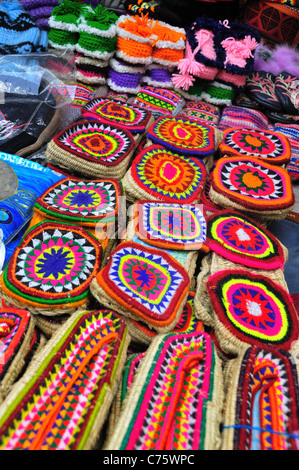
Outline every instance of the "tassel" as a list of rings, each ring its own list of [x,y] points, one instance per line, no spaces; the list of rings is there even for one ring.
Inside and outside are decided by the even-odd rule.
[[[190,86],[192,86],[195,79],[193,76],[186,74],[183,75],[179,74],[173,74],[172,77],[172,82],[175,86],[177,88],[181,88],[186,91],[188,90]]]

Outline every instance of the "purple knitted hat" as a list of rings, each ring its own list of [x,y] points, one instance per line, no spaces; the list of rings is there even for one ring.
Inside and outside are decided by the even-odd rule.
[[[149,85],[165,88],[172,88],[173,86],[171,79],[172,72],[169,68],[156,64],[152,64],[147,67],[147,68],[146,72],[143,78],[143,82],[147,83]]]
[[[143,76],[145,72],[145,66],[135,66],[131,64],[128,64],[123,61],[119,59],[114,58],[110,60],[109,77],[107,81],[108,86],[114,91],[123,93],[124,92],[133,94],[137,94],[141,88],[140,85]]]
[[[40,7],[28,10],[26,11],[29,11],[31,17],[35,20],[45,17],[50,17],[54,6],[40,6]]]
[[[21,3],[23,7],[27,10],[35,9],[36,8],[46,6],[56,6],[60,4],[59,0],[19,0],[19,3]]]

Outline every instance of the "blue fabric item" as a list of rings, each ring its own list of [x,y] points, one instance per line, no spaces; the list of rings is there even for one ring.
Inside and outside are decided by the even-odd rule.
[[[44,50],[46,41],[44,35],[41,38],[41,32],[32,19],[29,14],[25,12],[21,5],[17,2],[4,1],[0,3],[0,54],[3,55],[8,54],[29,53]]]
[[[290,294],[299,294],[299,224],[290,220],[285,219],[281,221],[274,221],[268,228],[273,235],[275,236],[285,245],[289,252],[289,258],[285,265],[284,272],[285,277],[288,287]]]

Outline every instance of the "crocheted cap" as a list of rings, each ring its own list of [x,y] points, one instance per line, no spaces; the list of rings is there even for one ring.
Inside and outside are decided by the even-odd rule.
[[[79,32],[79,20],[83,11],[83,6],[79,3],[75,1],[69,0],[61,0],[60,5],[54,7],[51,15],[49,19],[49,26],[56,29],[63,30],[71,32]]]
[[[127,62],[138,64],[150,64],[152,61],[152,51],[153,43],[156,38],[152,33],[152,26],[153,22],[146,16],[139,16],[137,15],[132,17],[128,15],[122,15],[117,22],[117,47],[116,56],[123,59]]]
[[[156,87],[168,88],[172,88],[173,86],[171,79],[171,71],[166,67],[160,65],[154,64],[150,64],[147,68],[146,72],[142,79],[143,82],[149,85]]]
[[[208,103],[213,104],[219,106],[228,106],[232,105],[232,103],[235,97],[235,92],[232,86],[222,83],[218,81],[218,75],[216,80],[213,81],[202,91],[201,98]]]
[[[203,101],[194,101],[190,100],[192,101],[187,101],[180,114],[187,116],[193,119],[198,119],[203,120],[212,125],[217,125],[219,119],[220,113],[220,109],[216,106],[208,104]]]
[[[155,116],[166,115],[175,115],[179,113],[185,103],[184,100],[179,92],[162,88],[149,85],[145,85],[138,93],[136,99],[132,102],[138,106],[145,107],[151,111]]]

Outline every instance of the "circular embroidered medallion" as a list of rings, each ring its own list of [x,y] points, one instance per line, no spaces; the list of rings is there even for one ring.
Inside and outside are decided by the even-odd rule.
[[[132,164],[131,171],[132,176],[137,185],[144,190],[150,195],[156,199],[161,199],[167,202],[177,202],[184,203],[196,201],[200,196],[204,182],[207,173],[204,164],[200,160],[189,157],[184,157],[174,154],[160,146],[153,145],[145,148],[134,160]]]
[[[100,257],[100,246],[97,240],[85,230],[78,226],[46,222],[35,225],[25,236],[21,244],[15,251],[10,262],[4,272],[1,284],[5,292],[14,294],[22,299],[26,299],[35,303],[58,305],[62,303],[73,303],[83,298],[87,297],[89,284],[99,269]]]
[[[56,218],[61,218],[69,221],[80,222],[80,225],[94,225],[100,220],[104,218],[106,223],[115,219],[118,211],[119,198],[122,194],[122,188],[120,183],[115,179],[98,180],[88,181],[81,181],[76,178],[68,177],[56,183],[47,190],[36,202],[34,207],[37,211]]]
[[[232,261],[249,267],[261,269],[272,269],[283,268],[285,260],[282,248],[280,244],[272,234],[259,224],[253,221],[240,213],[227,210],[210,217],[208,221],[207,236],[207,245],[211,250]]]
[[[151,245],[163,248],[193,250],[201,249],[202,244],[206,239],[206,221],[201,209],[201,205],[185,205],[173,204],[145,201],[140,201],[134,205],[133,212],[133,216],[135,223],[135,229],[139,237]]]
[[[269,163],[279,165],[286,164],[290,161],[291,155],[291,149],[288,139],[282,134],[273,132],[248,129],[230,129],[232,128],[224,130],[224,137],[222,142],[219,146],[220,155],[232,156],[239,155],[253,156],[260,159],[269,161]]]
[[[219,159],[212,174],[212,186],[215,191],[223,194],[235,201],[251,208],[274,209],[282,209],[287,208],[294,203],[294,197],[290,178],[286,170],[277,166],[273,166],[254,158],[249,159],[245,157],[229,157]]]
[[[137,313],[138,317],[152,325],[159,326],[166,326],[175,320],[177,312],[181,305],[181,301],[188,292],[190,283],[189,276],[179,263],[166,253],[156,249],[144,247],[134,242],[123,242],[114,250],[106,267],[97,276],[98,283],[104,289],[117,301],[123,305],[125,303],[128,309]]]
[[[151,117],[151,113],[145,109],[118,103],[108,99],[98,98],[92,100],[86,104],[82,111],[83,117],[89,119],[99,119],[115,123],[123,126],[133,133],[139,133],[145,131]]]
[[[261,345],[261,343],[274,344],[284,349],[289,349],[293,341],[297,340],[299,331],[297,314],[291,301],[289,294],[277,284],[262,275],[254,275],[248,271],[240,270],[231,271],[225,270],[213,275],[208,279],[207,286],[216,317],[229,333],[245,343]]]
[[[215,136],[213,127],[191,119],[180,117],[164,117],[164,116],[157,119],[150,127],[147,133],[147,137],[155,143],[162,145],[168,149],[185,155],[189,155],[201,157],[212,154],[215,150]]]
[[[89,122],[80,122],[71,125],[54,137],[54,143],[64,150],[81,158],[90,161],[97,161],[104,165],[111,166],[116,165],[129,156],[134,149],[135,143],[134,139],[130,132],[123,128],[105,123]]]

